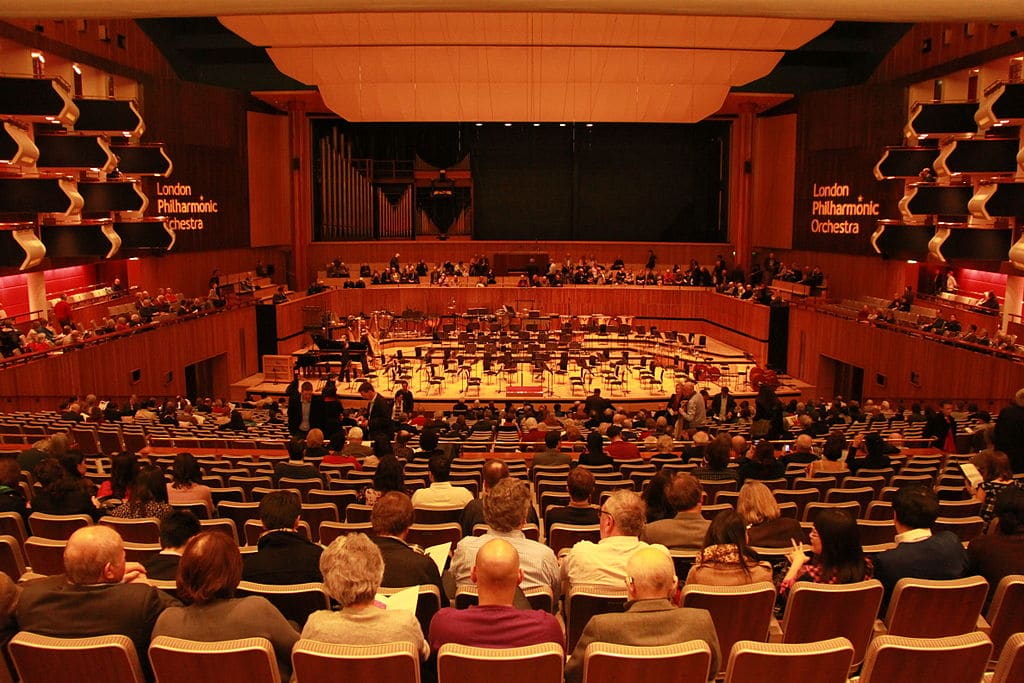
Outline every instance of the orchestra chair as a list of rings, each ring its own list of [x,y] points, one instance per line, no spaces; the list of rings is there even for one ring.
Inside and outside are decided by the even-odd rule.
[[[630,646],[601,642],[592,642],[586,649],[583,662],[583,683],[618,683],[622,681],[658,681],[662,683],[705,683],[708,678],[712,656],[711,649],[705,641],[694,640],[665,646],[647,647]]]
[[[936,638],[912,638],[889,635],[878,636],[869,645],[861,671],[859,683],[962,683],[977,683],[981,680],[992,651],[992,643],[984,633],[973,632],[961,635]]]
[[[873,628],[882,601],[884,590],[882,584],[876,579],[848,584],[830,584],[807,582],[795,582],[788,597],[782,623],[782,642],[789,644],[808,643],[835,638],[845,638],[853,648],[853,668],[862,661],[873,633]]]
[[[480,648],[454,644],[445,644],[439,650],[437,659],[438,683],[522,683],[525,679],[535,683],[562,683],[565,657],[561,644],[555,643],[544,643],[527,647],[503,649]]]
[[[323,681],[386,681],[390,683],[420,683],[420,656],[416,647],[410,642],[398,642],[374,645],[344,645],[301,639],[295,645],[292,652],[293,676],[294,683],[319,683]]]
[[[912,578],[899,579],[894,589],[883,624],[876,623],[876,632],[911,638],[938,638],[969,633],[976,630],[981,610],[989,588],[985,579],[978,575],[954,580],[932,580]]]
[[[772,613],[777,593],[775,587],[767,581],[738,586],[717,586],[693,584],[684,586],[680,606],[707,609],[715,626],[721,653],[730,652],[734,643],[745,639],[766,643],[773,620]],[[726,666],[724,660],[720,666]]]
[[[144,683],[145,679],[134,645],[130,639],[123,635],[111,635],[69,639],[49,637],[23,631],[13,637],[9,644],[9,651],[21,683],[51,683],[58,680],[62,683],[93,683],[100,678],[106,683]]]
[[[149,657],[156,680],[160,683],[223,683],[227,681],[244,680],[248,683],[282,683],[272,644],[266,638],[251,638],[211,642],[203,642],[160,636],[154,638],[149,648]]]
[[[799,644],[783,644],[744,640],[736,642],[731,649],[726,666],[725,683],[759,683],[765,681],[776,683],[803,683],[810,681],[817,683],[846,683],[855,649],[847,639],[841,637]]]

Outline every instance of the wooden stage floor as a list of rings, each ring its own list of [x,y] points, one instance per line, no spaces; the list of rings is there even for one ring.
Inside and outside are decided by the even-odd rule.
[[[722,373],[716,382],[705,379],[696,382],[698,389],[707,389],[713,397],[725,385],[739,402],[757,395],[747,381],[747,374],[754,364],[744,351],[708,336],[703,347],[674,348],[669,362],[663,351],[645,355],[633,353],[627,362],[622,361],[622,349],[639,340],[616,336],[603,339],[588,339],[584,353],[602,357],[593,368],[581,369],[573,359],[561,373],[557,363],[549,363],[538,372],[529,362],[519,362],[509,369],[494,361],[491,372],[484,372],[482,360],[462,363],[455,361],[456,348],[451,344],[453,358],[446,373],[440,357],[444,344],[432,344],[429,338],[387,339],[380,349],[383,369],[371,369],[368,378],[381,393],[391,397],[400,377],[405,377],[415,397],[417,411],[449,410],[457,400],[503,403],[561,404],[567,406],[582,400],[596,388],[616,405],[633,409],[662,407],[678,381],[689,379],[696,365],[713,366]],[[276,396],[285,394],[287,383],[266,381],[261,372],[233,385],[232,399],[241,399],[240,394]],[[357,389],[364,377],[338,381],[338,394],[343,402],[359,405]],[[800,397],[805,385],[783,375],[778,393],[780,397]],[[325,376],[311,373],[302,377],[312,382],[316,393],[322,390]],[[417,359],[417,346],[422,357],[429,357],[428,349],[433,350],[434,364]],[[650,367],[649,360],[660,355],[663,363]],[[400,353],[402,369],[397,366]]]

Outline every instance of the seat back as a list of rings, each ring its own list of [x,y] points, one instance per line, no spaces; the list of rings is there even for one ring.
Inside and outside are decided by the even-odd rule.
[[[243,528],[243,534],[246,545],[253,546],[257,545],[260,537],[264,531],[264,528],[261,521],[249,519],[245,522]],[[305,520],[298,520],[295,531],[308,541],[313,541],[312,532],[310,526]]]
[[[707,680],[712,658],[710,647],[703,641],[691,641],[658,647],[636,647],[600,642],[591,643],[586,649],[583,662],[583,683],[617,683],[621,681],[658,681],[662,683],[703,683]]]
[[[553,613],[554,601],[553,590],[548,586],[537,586],[522,592],[532,609]],[[453,606],[458,609],[464,609],[479,604],[479,597],[476,584],[457,585]]]
[[[55,575],[64,573],[63,555],[66,544],[66,540],[49,539],[32,536],[26,539],[24,547],[26,559],[33,573],[44,575]]]
[[[889,635],[913,638],[935,638],[958,635],[974,631],[988,590],[988,583],[980,575],[952,580],[931,580],[911,578],[900,579],[895,586],[885,619]]]
[[[339,508],[332,502],[327,502],[323,503],[302,503],[300,515],[303,521],[307,522],[310,527],[313,540],[319,541],[319,529],[321,524],[328,521],[335,522],[339,522]]]
[[[940,517],[936,519],[932,526],[933,532],[944,531],[950,531],[957,535],[957,536],[962,543],[968,543],[975,538],[984,532],[985,522],[980,516],[969,516],[967,517]]]
[[[599,614],[622,612],[625,607],[627,596],[625,589],[619,590],[610,589],[606,586],[590,585],[579,585],[571,587],[565,598],[567,643],[566,652],[572,653],[586,625],[594,615]]]
[[[26,572],[26,564],[21,550],[21,546],[13,536],[6,535],[0,535],[0,572],[7,574],[16,584]]]
[[[421,626],[421,630],[425,634],[429,632],[429,626],[433,617],[441,608],[441,594],[437,586],[430,584],[420,584],[416,610],[416,617]],[[377,592],[382,595],[388,596],[406,589],[406,587],[389,588],[381,586]]]
[[[861,504],[855,501],[832,503],[818,503],[816,502],[808,503],[804,510],[802,521],[813,524],[819,514],[824,510],[829,509],[846,511],[853,519],[857,519],[860,515],[861,509]]]
[[[216,504],[218,517],[229,519],[233,521],[237,530],[244,529],[246,520],[259,520],[259,503],[252,503],[228,501],[222,501]]]
[[[320,543],[325,546],[330,545],[337,537],[351,533],[357,533],[372,534],[372,527],[369,521],[356,523],[324,522],[320,524]]]
[[[992,643],[984,633],[973,632],[964,635],[936,638],[910,638],[890,635],[878,636],[869,645],[861,671],[860,683],[887,683],[894,680],[903,683],[978,683],[984,672],[992,651]]]
[[[438,683],[520,683],[527,679],[535,683],[562,683],[565,657],[561,645],[554,643],[545,643],[526,647],[505,649],[479,648],[446,643],[439,650],[437,659],[438,673]]]
[[[50,683],[58,679],[64,683],[91,683],[97,680],[97,672],[102,672],[102,679],[110,683],[144,683],[144,678],[135,648],[128,636],[114,635],[72,639],[53,638],[23,631],[15,635],[9,644],[9,651],[20,679],[24,683]]]
[[[364,522],[369,523],[371,518],[373,506],[361,504],[350,504],[346,507],[345,514],[345,521],[348,523],[360,523]]]
[[[266,638],[252,638],[212,642],[201,642],[160,636],[153,639],[149,649],[149,656],[156,679],[161,683],[221,683],[242,678],[248,683],[281,683],[279,671],[271,643]]]
[[[342,645],[302,639],[293,647],[292,658],[295,683],[317,683],[323,681],[386,681],[390,683],[419,683],[420,669],[419,654],[413,643],[399,642],[375,645]]]
[[[21,514],[17,512],[2,512],[0,515],[0,534],[12,536],[20,546],[27,537],[24,520]]]
[[[714,586],[693,584],[683,587],[682,606],[707,609],[710,613],[715,626],[721,653],[730,652],[733,644],[741,640],[766,641],[777,591],[769,581],[740,586]]]
[[[846,683],[854,654],[854,648],[847,639],[841,637],[801,644],[786,644],[758,642],[745,640],[737,642],[730,651],[726,668],[725,683],[752,683],[766,681],[774,683],[802,683],[809,680],[818,683]]]
[[[1000,652],[998,662],[991,683],[1012,683],[1024,680],[1024,631],[1010,637]]]
[[[451,508],[428,508],[416,507],[414,510],[414,524],[440,524],[460,521],[463,511],[463,507]]]
[[[1011,635],[1024,632],[1024,575],[1018,574],[1003,577],[997,586],[987,614],[988,620],[991,627],[990,637],[993,643],[995,656],[999,656]]]
[[[212,519],[201,519],[199,520],[202,531],[219,531],[228,535],[238,543],[240,539],[239,538],[238,530],[233,520],[224,518],[216,518]]]
[[[92,518],[85,514],[69,515],[53,515],[37,512],[32,512],[29,517],[29,525],[32,536],[58,540],[67,540],[78,529],[92,524]]]
[[[893,543],[895,542],[896,529],[894,523],[890,520],[888,521],[880,520],[857,519],[857,524],[860,536],[861,542],[863,546],[874,546]]]
[[[109,516],[100,517],[98,524],[115,529],[125,543],[160,544],[160,521],[155,518],[140,518],[126,519]]]
[[[302,627],[308,618],[314,611],[330,609],[330,599],[321,583],[306,583],[282,585],[272,585],[243,581],[239,585],[236,592],[239,596],[254,595],[264,597],[274,605],[285,617]]]
[[[447,542],[451,542],[454,548],[462,538],[462,528],[460,524],[454,523],[428,524],[421,524],[415,523],[410,527],[406,538],[406,542],[425,548]]]
[[[806,582],[797,582],[793,586],[788,599],[782,625],[784,643],[807,643],[840,637],[849,641],[854,649],[853,665],[859,664],[862,660],[871,637],[884,591],[882,584],[877,579],[849,584],[830,584]]]

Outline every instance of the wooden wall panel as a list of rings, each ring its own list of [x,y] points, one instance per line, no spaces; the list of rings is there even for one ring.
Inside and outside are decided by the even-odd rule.
[[[996,23],[979,21],[971,23],[927,23],[915,24],[882,61],[876,70],[872,80],[886,81],[902,79],[906,80],[940,76],[949,71],[951,62],[957,63],[955,68],[961,69],[999,56],[1024,52],[1024,22],[1002,22]],[[929,41],[930,49],[924,52],[925,41]],[[984,54],[984,58],[970,58],[980,53]],[[983,82],[980,87],[986,87],[989,83]]]
[[[290,189],[288,123],[288,117],[250,112],[247,114],[248,124],[248,150],[249,172],[248,180],[250,204],[250,244],[254,247],[289,244],[291,238],[290,223]]]
[[[756,243],[779,248],[788,248],[792,247],[793,225],[793,206],[797,115],[762,117],[756,120],[753,156],[753,201],[751,222],[752,232],[756,237]]]
[[[1024,366],[986,354],[912,337],[902,333],[873,327],[808,309],[792,308],[790,312],[790,339],[788,361],[790,373],[812,384],[828,385],[828,378],[820,378],[822,356],[840,360],[864,369],[864,397],[902,401],[933,401],[946,398],[975,402],[986,408],[993,400],[1001,405],[1024,385]],[[878,374],[885,376],[885,387],[879,386],[875,380]],[[916,384],[911,382],[911,372],[917,373],[919,380]]]
[[[85,348],[0,371],[0,408],[6,411],[21,409],[27,410],[52,409],[68,397],[88,393],[120,400],[134,394],[141,396],[172,396],[185,394],[185,366],[222,354],[227,357],[227,375],[231,381],[256,373],[255,308],[250,306],[165,326],[125,338]],[[141,382],[132,385],[130,374],[135,369],[141,370]]]

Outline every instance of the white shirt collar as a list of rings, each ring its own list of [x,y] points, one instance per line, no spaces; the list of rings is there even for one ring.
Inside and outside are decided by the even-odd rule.
[[[917,542],[925,540],[932,536],[931,530],[926,528],[920,529],[911,529],[901,534],[897,534],[895,537],[895,542],[896,544]]]

